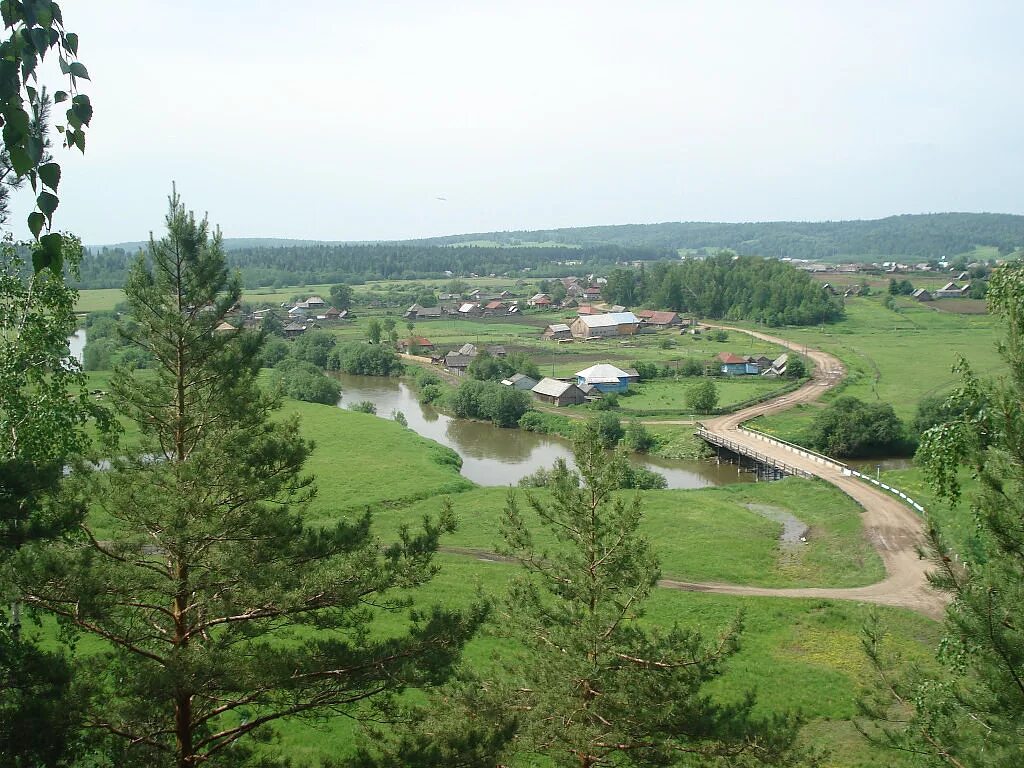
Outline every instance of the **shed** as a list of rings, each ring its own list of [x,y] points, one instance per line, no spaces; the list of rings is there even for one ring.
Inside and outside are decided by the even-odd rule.
[[[462,355],[457,352],[450,352],[445,355],[444,362],[444,367],[453,372],[460,374],[464,372],[471,363],[473,358],[468,356]]]
[[[910,296],[920,302],[934,301],[934,298],[930,292],[922,287],[918,289],[914,290]]]
[[[635,314],[650,327],[661,328],[667,328],[675,326],[680,323],[680,319],[677,313],[672,311],[640,310]]]
[[[433,351],[434,347],[433,343],[428,339],[424,337],[411,337],[398,340],[398,344],[399,348],[404,351],[415,349],[421,352],[429,352]]]
[[[531,390],[536,398],[540,401],[558,406],[581,404],[585,401],[585,394],[574,383],[546,377],[538,383]]]
[[[559,340],[572,338],[572,332],[569,326],[565,324],[550,324],[547,327],[543,335],[544,338]]]
[[[538,381],[522,373],[517,373],[506,379],[501,381],[502,384],[519,390],[530,391],[538,384]]]

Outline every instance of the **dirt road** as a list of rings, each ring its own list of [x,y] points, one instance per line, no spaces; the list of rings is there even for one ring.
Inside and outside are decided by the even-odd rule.
[[[843,472],[841,468],[826,465],[756,438],[739,425],[757,416],[786,410],[796,404],[815,400],[842,380],[845,372],[841,362],[834,356],[763,333],[724,326],[712,326],[745,333],[760,339],[800,352],[815,363],[812,380],[794,392],[731,414],[706,420],[703,424],[707,430],[806,471],[840,488],[863,507],[863,523],[866,534],[878,552],[886,568],[887,578],[878,583],[862,587],[837,589],[820,588],[771,589],[722,584],[701,584],[667,581],[662,586],[687,590],[758,596],[815,597],[855,600],[909,608],[936,618],[941,616],[945,603],[944,597],[929,587],[925,576],[931,565],[918,556],[918,547],[923,541],[923,522],[916,512],[882,490]]]

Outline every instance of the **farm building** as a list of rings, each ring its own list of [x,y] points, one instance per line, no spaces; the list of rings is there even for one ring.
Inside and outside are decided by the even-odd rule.
[[[915,289],[910,296],[920,302],[932,301],[934,297],[932,295],[929,291],[923,288]]]
[[[468,302],[462,304],[457,310],[459,315],[464,317],[479,316],[481,313],[480,305],[472,302]]]
[[[538,381],[522,373],[517,373],[507,379],[502,380],[501,384],[520,390],[531,391],[538,383]]]
[[[565,324],[553,324],[548,325],[543,335],[544,338],[556,340],[567,340],[572,339],[572,332],[569,326]]]
[[[457,352],[450,352],[445,355],[443,364],[446,369],[458,374],[462,374],[472,362],[473,358],[465,355],[462,355]]]
[[[399,349],[403,352],[409,352],[413,350],[420,354],[433,351],[434,347],[433,343],[428,339],[424,337],[411,337],[398,340]]]
[[[500,314],[507,313],[508,307],[502,300],[494,300],[487,303],[483,308],[483,315]]]
[[[784,375],[786,373],[788,361],[788,353],[784,353],[774,360],[769,368],[763,371],[761,375],[771,377],[776,377]]]
[[[934,292],[934,298],[938,299],[947,298],[961,298],[967,296],[970,286],[966,285],[961,287],[955,282],[949,282],[942,288]]]
[[[575,374],[577,385],[589,385],[601,392],[627,392],[630,379],[630,374],[610,364],[597,364]]]
[[[478,353],[477,347],[471,343],[464,343],[457,351],[458,354],[469,358],[476,357]]]
[[[585,394],[573,383],[545,377],[532,388],[533,395],[540,401],[558,406],[581,404],[585,401]]]
[[[538,293],[531,297],[527,302],[528,306],[532,307],[549,308],[552,304],[552,300],[550,295],[541,293]]]
[[[640,321],[631,311],[621,313],[610,313],[577,317],[571,325],[572,334],[576,338],[584,339],[631,335],[636,333]]]
[[[302,334],[306,330],[306,326],[299,323],[293,322],[284,326],[283,331],[285,338],[294,338]]]
[[[498,358],[503,358],[507,357],[507,352],[506,348],[502,345],[491,345],[486,347],[486,351],[492,356]]]
[[[680,319],[677,313],[672,311],[641,310],[635,313],[647,327],[663,329],[672,327],[680,324]]]

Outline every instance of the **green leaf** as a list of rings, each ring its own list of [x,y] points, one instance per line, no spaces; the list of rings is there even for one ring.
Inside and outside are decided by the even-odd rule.
[[[24,147],[15,145],[8,143],[8,148],[12,166],[15,172],[19,177],[25,175],[33,166],[32,160]]]
[[[88,72],[85,66],[79,62],[71,62],[68,68],[69,72],[72,76],[87,80],[90,80]]]
[[[57,196],[47,191],[43,191],[37,196],[36,203],[39,209],[52,221],[52,215],[58,206],[59,200]]]
[[[37,211],[34,211],[28,215],[28,224],[29,228],[32,233],[34,238],[38,240],[40,233],[45,222],[45,216],[41,213]]]
[[[45,54],[49,48],[49,35],[46,29],[40,27],[36,27],[31,30],[31,39],[33,46],[41,58],[45,58]]]
[[[61,174],[60,165],[54,162],[50,162],[40,166],[38,170],[39,176],[45,185],[51,189],[56,191],[60,182]]]
[[[82,125],[89,125],[93,114],[93,109],[88,96],[82,95],[77,95],[72,100],[72,106],[71,108]]]
[[[63,237],[57,233],[51,233],[41,237],[40,242],[48,258],[48,266],[58,278],[62,275],[63,259]]]
[[[65,37],[67,48],[73,55],[77,56],[78,51],[79,39],[77,33],[67,33]]]
[[[32,260],[34,272],[38,273],[49,266],[50,262],[48,254],[42,248],[37,248],[32,251]]]
[[[55,92],[53,99],[54,104],[60,103],[68,99],[69,97],[68,93],[64,91],[59,90]]]

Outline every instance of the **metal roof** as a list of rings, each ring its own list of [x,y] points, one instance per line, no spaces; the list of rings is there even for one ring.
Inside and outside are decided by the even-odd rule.
[[[533,393],[554,397],[558,397],[562,395],[569,389],[576,385],[571,382],[562,381],[548,377],[545,377],[532,388]]]
[[[617,326],[627,324],[635,324],[639,323],[639,319],[631,312],[623,312],[619,313],[609,313],[594,315],[582,315],[578,318],[589,328]]]
[[[629,377],[628,373],[610,364],[597,364],[588,368],[578,372],[575,375],[584,379],[586,383],[616,383]]]

